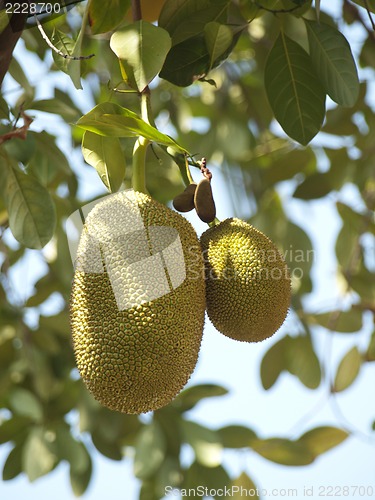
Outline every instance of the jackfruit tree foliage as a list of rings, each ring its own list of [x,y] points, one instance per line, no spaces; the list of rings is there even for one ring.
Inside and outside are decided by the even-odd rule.
[[[135,448],[135,475],[140,481],[142,498],[162,498],[165,484],[186,488],[198,485],[251,485],[252,470],[246,466],[238,478],[220,462],[211,463],[206,450],[226,448],[254,451],[266,459],[285,465],[305,465],[356,432],[356,422],[346,422],[337,409],[341,395],[375,359],[375,331],[371,334],[375,310],[374,216],[375,198],[374,98],[375,40],[373,3],[360,0],[317,1],[265,0],[167,0],[156,24],[149,9],[162,2],[143,0],[144,20],[131,21],[130,0],[71,2],[67,14],[60,1],[52,1],[56,13],[37,16],[56,53],[41,34],[33,14],[7,13],[6,1],[0,0],[0,78],[6,75],[0,100],[0,266],[0,443],[11,443],[11,450],[3,468],[3,480],[11,480],[24,471],[31,481],[49,473],[63,461],[69,462],[72,489],[82,495],[91,480],[93,446],[111,460],[122,460],[128,448]],[[136,141],[144,146],[151,142],[146,159],[146,185],[152,197],[166,204],[183,191],[185,158],[192,164],[204,155],[215,176],[223,178],[232,202],[232,215],[248,221],[268,235],[285,253],[293,280],[292,307],[285,328],[270,340],[260,366],[260,379],[265,391],[275,386],[281,373],[312,390],[323,387],[336,410],[337,422],[328,428],[308,424],[300,437],[287,434],[265,439],[233,419],[233,425],[215,429],[193,422],[195,406],[203,399],[227,394],[227,388],[210,384],[190,385],[168,406],[154,412],[150,420],[113,412],[100,406],[85,389],[75,369],[67,307],[73,274],[64,225],[67,216],[89,200],[82,197],[83,187],[92,181],[91,168],[83,165],[82,154],[104,182],[102,194],[131,186],[133,145]],[[326,303],[314,294],[322,277],[313,272],[331,249],[336,259],[327,271],[333,290],[339,282],[339,299]],[[314,214],[322,205],[335,211],[340,228],[337,235],[309,237]],[[317,344],[323,335],[329,340],[350,335],[352,344],[336,365]],[[14,270],[32,267],[34,259],[42,258],[44,271],[30,294],[15,279]],[[181,450],[188,443],[195,454],[191,464],[181,463]],[[304,212],[304,224],[295,224],[295,207]],[[146,110],[150,83],[152,113]],[[138,19],[137,2],[133,0],[134,18]],[[371,435],[371,429],[363,428],[360,432]],[[56,122],[62,133],[56,136]]]

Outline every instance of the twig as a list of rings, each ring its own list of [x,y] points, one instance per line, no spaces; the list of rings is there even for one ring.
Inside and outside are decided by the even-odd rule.
[[[75,60],[84,60],[89,59],[95,56],[95,54],[91,54],[87,56],[73,56],[69,54],[67,54],[61,51],[56,47],[53,44],[48,37],[43,28],[39,20],[35,14],[34,16],[35,20],[38,28],[43,38],[46,42],[49,47],[57,53],[57,54],[66,59]]]
[[[274,14],[281,13],[289,13],[294,11],[300,8],[302,6],[300,5],[296,5],[296,6],[289,9],[271,9],[263,6],[257,2],[255,2],[255,4],[259,9],[264,10],[268,12],[270,12]]]
[[[371,24],[373,30],[375,31],[375,24],[373,19],[372,18],[368,2],[368,0],[364,0],[366,10]]]
[[[33,120],[32,118],[27,115],[22,111],[20,113],[24,121],[24,125],[0,136],[0,145],[9,140],[15,137],[20,139],[25,140],[27,136],[27,132]]]
[[[135,22],[139,20],[142,20],[142,14],[140,0],[132,0],[131,2],[132,8],[132,12],[133,22]]]

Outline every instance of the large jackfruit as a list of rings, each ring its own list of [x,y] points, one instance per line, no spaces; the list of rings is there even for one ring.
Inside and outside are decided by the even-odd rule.
[[[257,342],[269,337],[278,330],[284,321],[288,311],[290,300],[290,279],[287,266],[282,256],[272,241],[257,229],[242,220],[230,218],[225,220],[203,233],[200,239],[205,260],[207,313],[215,328],[225,335],[239,341]]]
[[[205,289],[203,263],[199,242],[192,225],[180,215],[144,194],[132,191],[125,191],[107,197],[93,208],[86,219],[79,244],[71,296],[71,324],[74,348],[78,369],[85,383],[96,399],[109,408],[127,413],[140,413],[157,409],[169,403],[185,385],[196,365],[203,331],[205,304]]]

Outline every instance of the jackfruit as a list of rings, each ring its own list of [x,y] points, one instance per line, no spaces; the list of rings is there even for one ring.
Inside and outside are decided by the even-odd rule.
[[[93,208],[86,219],[79,243],[70,303],[72,336],[77,366],[85,384],[99,402],[112,410],[137,414],[157,409],[167,404],[177,395],[187,382],[196,365],[204,326],[205,298],[204,266],[198,238],[191,224],[180,215],[145,194],[132,191],[123,191],[107,197]]]
[[[216,208],[212,192],[210,179],[204,177],[199,183],[195,191],[194,198],[194,203],[196,210],[197,214],[202,221],[208,223],[212,222],[216,216]]]
[[[185,189],[185,190],[174,198],[172,204],[175,209],[180,212],[187,212],[191,211],[194,207],[194,194],[197,187],[197,183],[190,183]]]
[[[257,342],[272,336],[284,322],[289,308],[291,284],[288,269],[283,257],[272,241],[261,232],[249,224],[236,218],[228,218],[203,233],[200,239],[205,262],[207,313],[215,328],[226,336],[240,341]]]

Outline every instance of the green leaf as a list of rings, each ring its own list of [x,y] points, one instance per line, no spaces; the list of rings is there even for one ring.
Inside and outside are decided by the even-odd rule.
[[[70,470],[70,480],[73,492],[74,492],[75,496],[82,496],[85,492],[89,484],[92,474],[92,462],[91,458],[86,449],[85,450],[87,461],[87,465],[86,469],[82,471],[78,471],[71,467]]]
[[[335,248],[337,259],[343,272],[345,273],[349,270],[352,275],[354,271],[358,271],[357,267],[358,265],[355,258],[359,244],[359,239],[360,235],[357,229],[350,224],[344,223],[337,237],[336,241]],[[352,269],[355,264],[356,269]]]
[[[284,337],[279,341],[272,345],[269,350],[265,354],[261,362],[260,373],[261,377],[261,381],[264,389],[268,390],[274,385],[282,371],[286,369],[285,356],[285,349],[288,342],[288,337]]]
[[[40,402],[34,395],[34,394],[27,390],[22,388],[14,388],[10,394],[9,399],[9,403],[11,408],[16,414],[24,417],[28,417],[37,422],[40,422],[43,418],[43,409]]]
[[[325,196],[332,191],[333,187],[329,173],[325,172],[316,172],[309,176],[297,186],[293,194],[293,197],[305,200],[316,199],[321,198]]]
[[[36,145],[35,140],[33,133],[29,132],[28,131],[26,139],[22,139],[15,137],[8,141],[3,145],[4,148],[8,154],[10,156],[17,161],[21,162],[25,165],[31,160],[34,154],[36,149]]]
[[[217,433],[219,436],[221,441],[224,448],[244,448],[250,446],[253,439],[256,439],[256,435],[254,431],[247,427],[239,425],[230,425],[225,427],[217,429]]]
[[[94,107],[90,112],[85,115],[77,122],[77,126],[103,136],[120,137],[133,137],[142,136],[151,141],[171,147],[175,150],[185,154],[187,151],[176,143],[173,139],[159,131],[144,121],[135,113],[127,109],[112,103],[103,103]]]
[[[70,428],[65,424],[61,424],[56,430],[56,452],[60,460],[66,460],[70,465],[71,469],[76,473],[81,474],[88,470],[90,463],[89,456],[84,444],[76,440],[72,435]]]
[[[123,453],[119,444],[115,441],[111,441],[107,440],[102,436],[100,432],[94,430],[91,435],[93,443],[97,450],[103,455],[108,458],[112,460],[121,461],[123,457]]]
[[[76,89],[82,89],[81,80],[81,61],[73,60],[65,58],[54,51],[51,52],[55,63],[59,70],[69,75]],[[58,29],[54,29],[51,40],[54,46],[61,52],[71,56],[75,55],[75,49],[76,43],[74,40]]]
[[[10,452],[4,464],[2,476],[4,481],[13,479],[17,476],[23,472],[22,455],[23,457],[23,443],[21,444],[17,444]]]
[[[350,386],[354,381],[358,375],[361,367],[362,359],[361,355],[357,347],[353,347],[348,351],[342,359],[338,367],[333,387],[334,392],[339,392],[344,390]]]
[[[34,88],[30,84],[22,68],[15,57],[13,56],[10,63],[9,69],[9,73],[15,81],[17,81],[25,91],[27,97],[33,97],[34,93]]]
[[[282,438],[269,438],[271,439],[257,440],[252,443],[252,448],[259,454],[266,459],[283,465],[296,466],[308,465],[313,462],[314,456],[310,449],[304,444],[300,442],[287,440]]]
[[[259,500],[259,496],[257,493],[258,490],[256,486],[249,476],[243,471],[239,476],[232,481],[231,488],[231,498],[235,500],[243,500],[244,496],[242,493],[245,491],[248,492],[250,491],[256,493],[253,495],[252,493],[251,498],[253,500]]]
[[[173,47],[168,54],[164,65],[159,76],[164,79],[176,85],[184,87],[191,85],[195,81],[205,76],[209,68],[210,57],[206,47],[203,34],[189,39]]]
[[[75,108],[62,101],[58,98],[53,98],[49,99],[39,100],[34,101],[30,104],[28,108],[49,113],[58,114],[67,122],[78,119],[79,115],[79,111]]]
[[[202,486],[207,488],[208,490],[212,489],[220,493],[219,490],[224,489],[229,486],[231,482],[228,474],[222,466],[214,467],[206,467],[197,462],[193,462],[189,468],[185,473],[184,481],[181,488],[187,490],[192,489],[197,491],[198,487],[202,488]],[[218,495],[213,498],[221,500],[224,497]]]
[[[270,104],[276,118],[286,133],[292,138],[305,145],[318,133],[323,122],[325,111],[325,93],[312,67],[310,57],[301,46],[281,32],[269,54],[265,68],[265,87]]]
[[[353,2],[362,7],[369,10],[371,12],[375,13],[375,7],[370,1],[360,0],[353,0]]]
[[[134,471],[135,476],[140,479],[146,479],[152,476],[158,469],[165,458],[166,446],[165,438],[159,426],[156,422],[153,422],[146,426],[139,432],[135,446]]]
[[[195,385],[183,390],[171,404],[181,412],[187,411],[191,409],[198,403],[203,399],[208,398],[222,396],[228,394],[228,390],[219,385],[211,384],[198,384],[200,385]]]
[[[311,61],[320,80],[328,95],[336,102],[341,105],[350,107],[354,105],[358,98],[359,94],[359,80],[356,65],[348,42],[344,36],[336,29],[329,25],[319,22],[305,20],[308,35]]]
[[[187,443],[191,445],[194,451],[197,462],[207,467],[216,467],[221,464],[222,446],[219,434],[217,432],[200,425],[194,422],[182,420],[181,425],[183,431],[184,439]]]
[[[362,327],[362,314],[361,309],[353,308],[348,311],[334,310],[329,312],[312,315],[309,315],[309,319],[314,323],[318,324],[328,329],[336,332],[345,333],[353,333],[359,331]]]
[[[160,14],[158,24],[169,32],[172,37],[181,29],[181,25],[191,24],[195,20],[201,20],[201,22],[206,23],[214,20],[220,22],[225,22],[227,19],[227,11],[230,0],[199,0],[199,2],[195,0],[166,0]]]
[[[45,430],[40,427],[32,429],[25,443],[22,459],[23,469],[31,482],[44,475],[48,474],[56,464],[57,458],[54,453],[52,453],[50,444],[46,439]]]
[[[5,195],[5,202],[9,217],[9,226],[15,238],[22,244],[29,248],[39,249],[46,245],[52,238],[56,223],[56,218],[55,209],[49,192],[34,178],[13,167],[11,163],[5,159],[5,163],[7,167],[7,177]],[[0,160],[4,159],[4,155],[1,155]]]
[[[321,454],[338,445],[346,439],[349,435],[346,431],[333,427],[327,426],[323,426],[311,430],[303,434],[298,440],[298,441],[306,446],[313,454],[316,457]]]
[[[127,12],[130,6],[131,0],[108,0],[104,2],[101,0],[91,0],[89,6],[89,21],[92,33],[94,34],[105,33],[112,30],[124,21]]]
[[[125,71],[127,83],[141,93],[160,71],[171,47],[171,40],[167,31],[160,27],[155,26],[145,21],[137,21],[137,22],[127,26],[121,30],[114,33],[111,38],[110,43],[110,47],[120,60]]]
[[[30,422],[29,418],[22,416],[15,415],[8,420],[4,421],[0,426],[0,444],[2,444],[12,440],[16,439],[18,435],[28,428]]]
[[[341,202],[336,202],[337,210],[344,223],[349,225],[355,229],[357,233],[361,234],[365,232],[369,232],[375,235],[375,220],[371,213],[360,213],[355,211],[349,206]]]
[[[290,373],[298,377],[301,382],[307,387],[311,389],[315,389],[319,386],[321,379],[321,373],[320,364],[312,345],[311,339],[307,336],[300,336],[296,337],[289,337],[289,341],[285,350],[287,368]]]
[[[213,68],[215,61],[227,51],[231,44],[233,39],[233,35],[231,30],[228,26],[221,24],[217,22],[210,22],[205,25],[204,29],[205,39],[206,44],[210,57],[209,68]]]
[[[375,329],[370,338],[366,354],[366,360],[369,361],[375,361]]]
[[[0,98],[0,119],[9,120],[9,108],[7,103],[3,97],[1,95]],[[0,17],[1,15],[4,11],[1,11],[0,13]]]
[[[82,142],[82,151],[85,161],[96,169],[102,181],[108,190],[113,193],[117,191],[120,187],[124,178],[126,165],[125,158],[119,139],[115,137],[100,136],[87,130],[84,134]]]

